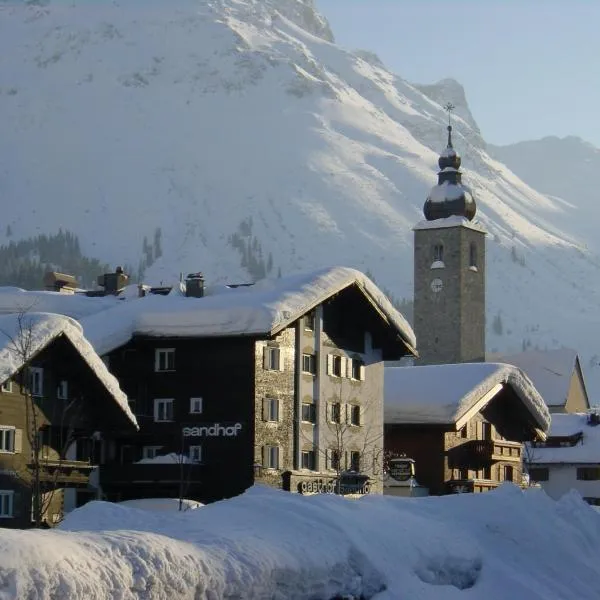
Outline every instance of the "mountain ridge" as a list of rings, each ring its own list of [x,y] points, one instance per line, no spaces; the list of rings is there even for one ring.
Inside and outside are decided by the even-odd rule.
[[[454,118],[454,142],[463,159],[464,181],[475,191],[479,218],[488,230],[488,349],[515,351],[528,344],[552,347],[562,344],[578,347],[591,361],[595,352],[590,330],[600,319],[593,313],[600,291],[595,282],[600,271],[598,252],[581,237],[581,225],[564,227],[565,203],[538,192],[488,152],[460,84],[446,80],[425,87],[429,94],[373,61],[336,47],[327,24],[309,0],[177,0],[169,3],[147,0],[143,12],[129,4],[71,2],[70,6],[49,2],[34,6],[0,5],[0,109],[5,117],[0,126],[0,196],[11,204],[6,218],[14,240],[66,228],[78,234],[84,252],[115,264],[139,264],[159,228],[162,250],[145,269],[150,283],[175,281],[181,272],[202,270],[209,281],[244,280],[336,264],[367,270],[399,299],[412,297],[412,228],[422,217],[422,206],[436,177],[438,155],[445,145],[447,116],[440,103],[448,85],[462,103]],[[499,316],[503,323],[502,334],[491,326]],[[561,307],[568,307],[568,323]]]

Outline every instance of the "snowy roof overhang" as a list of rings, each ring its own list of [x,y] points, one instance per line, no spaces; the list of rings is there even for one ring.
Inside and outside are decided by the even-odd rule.
[[[483,226],[479,221],[473,221],[461,216],[454,215],[449,217],[432,220],[424,220],[420,221],[413,227],[413,231],[432,229],[440,229],[456,227],[463,227],[486,234],[487,232]]]
[[[105,365],[88,340],[84,337],[82,327],[72,318],[62,315],[46,313],[19,313],[7,315],[0,315],[0,384],[12,377],[24,367],[26,361],[33,358],[57,338],[64,335],[89,367],[106,390],[119,406],[133,425],[137,426],[137,421],[130,409],[126,395],[122,391],[116,378],[110,374]]]
[[[416,355],[416,339],[411,326],[380,289],[365,275],[354,269],[343,267],[335,267],[276,279],[266,279],[249,286],[230,288],[223,286],[216,288],[207,287],[205,297],[192,298],[176,294],[165,296],[151,296],[125,302],[115,307],[90,316],[81,321],[86,335],[99,353],[104,354],[127,343],[134,335],[172,338],[250,336],[269,338],[276,335],[320,304],[349,287],[356,286],[385,325],[390,328],[409,353]]]
[[[477,413],[481,411],[506,387],[510,387],[531,416],[538,437],[544,438],[550,426],[550,414],[544,401],[527,376],[517,368],[511,365],[496,363],[464,363],[459,364],[413,367],[385,368],[385,399],[384,420],[386,424],[413,424],[448,425],[457,430],[465,424]]]

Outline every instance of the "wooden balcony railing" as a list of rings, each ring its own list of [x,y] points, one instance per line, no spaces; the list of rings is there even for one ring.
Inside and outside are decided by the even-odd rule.
[[[465,444],[467,453],[471,455],[475,460],[493,462],[501,461],[516,462],[520,462],[522,457],[522,448],[521,443],[502,440],[473,440]]]

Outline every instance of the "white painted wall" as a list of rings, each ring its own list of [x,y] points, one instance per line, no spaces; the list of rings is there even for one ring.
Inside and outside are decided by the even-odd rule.
[[[600,464],[573,465],[569,464],[551,464],[545,465],[536,463],[535,468],[546,467],[549,469],[549,480],[540,484],[546,493],[554,499],[558,499],[571,490],[574,489],[580,493],[582,497],[591,497],[600,498],[600,480],[596,481],[582,481],[577,479],[577,467],[600,467]]]

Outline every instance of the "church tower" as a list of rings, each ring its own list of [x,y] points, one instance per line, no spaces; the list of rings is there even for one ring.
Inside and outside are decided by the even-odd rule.
[[[432,188],[423,208],[425,219],[414,226],[414,326],[420,358],[416,365],[485,361],[485,229],[475,221],[476,205],[470,189],[462,183],[460,170],[461,160],[452,145],[452,126],[448,124],[448,145],[439,158],[438,184]],[[449,114],[453,107],[448,104],[447,109]]]

